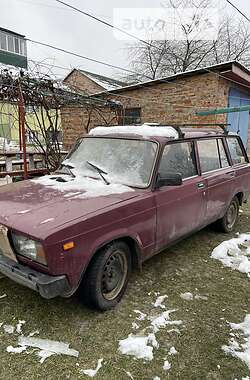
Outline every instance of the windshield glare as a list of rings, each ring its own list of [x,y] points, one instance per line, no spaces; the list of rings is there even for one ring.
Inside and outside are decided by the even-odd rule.
[[[149,184],[157,149],[157,144],[150,141],[134,140],[130,139],[94,138],[83,138],[79,145],[71,153],[63,163],[72,165],[74,174],[96,178],[102,180],[98,171],[92,166],[87,163],[87,161],[107,173],[102,175],[111,183],[121,183],[129,186],[142,187],[147,187]]]

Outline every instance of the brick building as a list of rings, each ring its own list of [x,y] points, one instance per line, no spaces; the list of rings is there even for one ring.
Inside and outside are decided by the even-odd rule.
[[[112,124],[137,124],[147,122],[156,122],[168,124],[199,123],[230,123],[229,130],[239,133],[246,146],[248,141],[249,117],[249,111],[220,114],[219,115],[197,116],[195,112],[210,109],[250,105],[250,71],[239,63],[232,61],[205,68],[180,73],[164,78],[133,85],[121,86],[112,89],[108,89],[103,86],[102,90],[95,88],[91,82],[90,90],[86,89],[88,78],[77,81],[79,90],[86,91],[92,96],[117,101],[122,104],[121,117],[114,119]],[[103,125],[102,115],[93,114],[89,120],[89,115],[81,114],[76,110],[67,110],[66,118],[62,110],[62,120],[64,132],[64,143],[66,148],[70,147],[78,136],[86,132],[84,125],[88,125],[88,129],[98,125]],[[69,76],[65,78],[65,83],[71,85]]]

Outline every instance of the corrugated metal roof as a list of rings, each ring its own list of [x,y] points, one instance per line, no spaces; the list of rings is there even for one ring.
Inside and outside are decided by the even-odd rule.
[[[117,89],[123,87],[127,85],[127,83],[117,80],[113,78],[108,77],[98,74],[83,70],[79,70],[82,74],[87,76],[88,78],[92,80],[100,86],[107,90],[112,90]]]
[[[229,61],[218,64],[214,65],[183,72],[181,72],[165,77],[148,81],[143,82],[136,84],[128,85],[108,91],[114,93],[119,93],[123,91],[137,89],[143,87],[147,87],[162,83],[166,83],[174,81],[174,80],[190,76],[198,75],[207,73],[211,71],[214,72],[221,72],[232,69],[233,65],[237,66],[243,71],[250,75],[250,71],[243,65],[236,61]],[[101,92],[94,95],[105,94],[105,91]]]

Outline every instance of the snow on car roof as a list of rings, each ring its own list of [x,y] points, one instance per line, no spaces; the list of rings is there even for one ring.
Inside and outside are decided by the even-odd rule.
[[[134,135],[136,134],[145,138],[150,137],[158,136],[170,138],[174,139],[178,139],[178,133],[174,127],[168,126],[160,126],[156,124],[144,124],[142,125],[129,125],[121,126],[101,127],[97,127],[92,129],[89,134],[93,136],[109,135],[113,134]]]

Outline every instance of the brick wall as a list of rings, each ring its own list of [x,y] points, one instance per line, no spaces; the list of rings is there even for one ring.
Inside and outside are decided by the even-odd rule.
[[[65,84],[69,85],[73,89],[82,91],[87,94],[92,95],[92,94],[100,92],[104,90],[104,88],[93,81],[86,76],[82,74],[81,73],[80,71],[76,70],[74,70],[64,81]]]
[[[178,124],[187,123],[226,123],[227,119],[227,114],[217,115],[211,115],[204,117],[197,117],[194,111],[211,108],[227,107],[228,101],[229,88],[232,87],[232,83],[212,73],[205,73],[175,80],[171,83],[161,83],[129,90],[113,93],[107,97],[111,100],[118,100],[122,103],[124,108],[129,107],[141,107],[141,122],[156,122],[169,124],[174,123]],[[85,131],[88,120],[88,114],[81,111],[67,109],[67,115],[62,114],[62,123],[64,131],[64,140],[65,148],[69,148],[75,141],[77,137]],[[103,119],[99,113],[93,112],[88,129],[98,125],[104,125]],[[117,124],[117,119],[113,118],[111,125]],[[104,108],[102,112],[106,112]]]
[[[63,145],[64,149],[69,150],[79,137],[89,132],[89,130],[99,125],[113,125],[117,124],[117,118],[118,116],[116,112],[108,107],[89,107],[88,109],[84,107],[63,107],[61,110],[61,122],[63,130]]]

